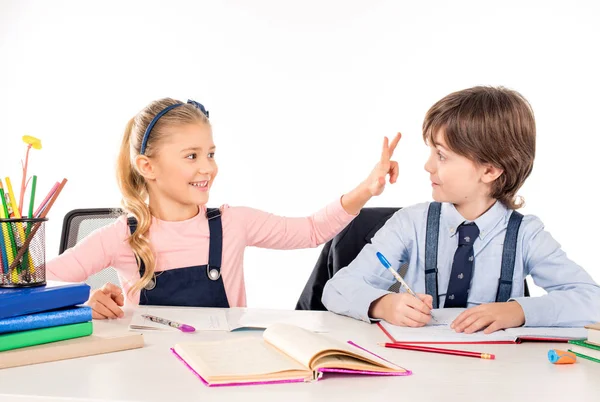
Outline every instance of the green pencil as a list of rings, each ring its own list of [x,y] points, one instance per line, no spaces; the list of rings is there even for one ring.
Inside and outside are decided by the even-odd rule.
[[[37,176],[33,174],[32,181],[32,186],[30,198],[28,219],[32,219],[33,217],[34,206],[35,198],[36,186],[37,180]],[[27,234],[29,234],[29,228],[28,226],[28,230]]]
[[[33,174],[32,179],[32,184],[30,197],[28,218],[31,219],[33,218],[34,205],[37,180],[37,176]],[[34,264],[29,264],[29,254],[27,251],[24,256],[23,263],[23,267],[25,270],[28,265],[30,268],[30,273],[33,275],[35,272]],[[29,237],[32,225],[32,222],[27,223],[26,233],[25,240]]]

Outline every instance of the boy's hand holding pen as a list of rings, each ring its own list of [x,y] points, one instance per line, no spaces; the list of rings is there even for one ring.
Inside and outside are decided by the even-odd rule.
[[[430,295],[420,294],[413,292],[403,279],[393,268],[389,262],[382,254],[378,252],[377,256],[382,265],[389,270],[399,283],[406,289],[407,293],[392,293],[384,296],[372,303],[369,313],[372,318],[382,318],[391,324],[412,327],[420,327],[424,326],[433,318],[431,314],[432,306],[432,298]]]

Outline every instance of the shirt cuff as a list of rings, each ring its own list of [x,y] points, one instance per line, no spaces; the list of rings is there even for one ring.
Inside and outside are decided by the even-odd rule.
[[[381,321],[378,319],[369,317],[369,310],[373,302],[378,299],[392,292],[386,290],[370,287],[360,288],[360,292],[353,297],[353,302],[356,306],[360,306],[357,310],[358,317],[357,318],[368,323],[373,323]]]
[[[542,297],[519,297],[509,299],[509,301],[514,301],[518,302],[524,311],[525,321],[524,326],[531,327],[551,326],[548,319],[555,316],[552,305]]]

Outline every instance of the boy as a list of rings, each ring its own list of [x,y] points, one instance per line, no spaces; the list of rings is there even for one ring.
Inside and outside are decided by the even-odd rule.
[[[503,88],[475,87],[448,95],[430,108],[424,120],[423,136],[431,151],[425,167],[432,182],[434,203],[420,204],[399,210],[372,239],[349,266],[339,271],[325,286],[322,300],[328,310],[366,321],[382,319],[396,325],[418,327],[426,325],[431,318],[430,310],[435,307],[468,307],[450,326],[458,332],[472,333],[481,330],[487,333],[510,327],[527,326],[579,326],[600,320],[600,288],[584,270],[569,259],[536,216],[524,216],[514,211],[523,205],[515,195],[532,170],[535,153],[535,123],[531,106],[519,93]],[[408,262],[405,280],[417,294],[418,298],[406,293],[390,293],[387,289],[396,281],[375,256],[380,251],[396,269]],[[524,297],[524,278],[530,274],[536,283],[549,293],[539,297]]]

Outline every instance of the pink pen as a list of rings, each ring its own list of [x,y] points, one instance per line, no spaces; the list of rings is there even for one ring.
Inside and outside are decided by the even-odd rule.
[[[143,318],[150,320],[157,323],[167,325],[172,327],[178,329],[183,332],[195,332],[195,328],[189,325],[183,324],[168,320],[168,319],[158,317],[150,315],[142,315]]]

